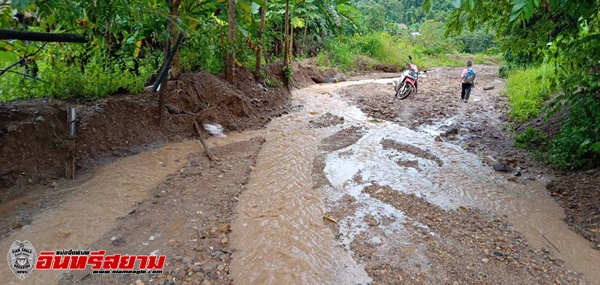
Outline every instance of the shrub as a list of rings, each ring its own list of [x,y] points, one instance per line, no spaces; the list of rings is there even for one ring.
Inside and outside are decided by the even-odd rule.
[[[546,65],[534,68],[514,70],[509,73],[506,86],[506,92],[511,110],[509,114],[512,119],[518,122],[523,122],[539,115],[546,101],[554,91],[551,84],[554,79],[552,69]]]
[[[529,150],[541,148],[543,146],[547,145],[547,141],[548,139],[546,135],[540,130],[532,127],[527,127],[526,130],[513,136],[516,146]]]

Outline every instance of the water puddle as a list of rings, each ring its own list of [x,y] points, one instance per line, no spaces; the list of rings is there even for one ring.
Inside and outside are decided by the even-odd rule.
[[[202,147],[197,140],[191,140],[178,143],[168,144],[155,151],[143,153],[125,158],[96,170],[88,179],[79,184],[68,189],[56,189],[51,191],[62,191],[70,193],[63,203],[51,209],[45,209],[35,216],[31,224],[13,232],[10,236],[0,241],[0,248],[7,252],[11,244],[16,240],[29,240],[34,246],[37,252],[64,249],[91,249],[88,247],[113,226],[116,219],[127,214],[132,208],[134,204],[147,198],[150,190],[154,188],[170,174],[179,170],[185,165],[191,153],[201,151]],[[34,271],[26,279],[27,284],[50,284],[57,281],[63,271]],[[224,145],[233,142],[247,140],[252,137],[262,135],[261,131],[242,133],[235,133],[225,138],[212,138],[208,140],[210,146]],[[16,278],[7,266],[1,266],[0,271],[0,279],[5,284],[24,284]]]

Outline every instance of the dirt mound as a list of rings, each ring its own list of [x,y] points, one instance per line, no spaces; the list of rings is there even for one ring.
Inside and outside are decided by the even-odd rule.
[[[334,115],[330,113],[327,113],[314,120],[309,121],[309,127],[312,128],[321,128],[333,126],[341,124],[345,123],[344,122],[344,118],[339,116]]]
[[[346,77],[339,69],[322,69],[314,63],[315,59],[313,58],[294,63],[292,66],[294,70],[294,74],[293,83],[295,87],[300,88],[308,86],[317,83],[335,83],[347,80]]]
[[[94,167],[117,158],[148,150],[170,141],[178,141],[196,136],[193,125],[194,120],[221,124],[229,131],[263,127],[274,116],[280,115],[286,111],[290,95],[286,87],[267,88],[258,84],[254,79],[251,71],[242,67],[238,69],[236,85],[232,85],[222,79],[207,72],[182,75],[180,80],[170,82],[167,97],[168,111],[164,128],[159,126],[158,97],[157,93],[144,92],[136,95],[117,95],[95,101],[80,103],[51,100],[41,100],[0,104],[0,155],[6,163],[0,164],[0,189],[24,182],[43,183],[72,172],[73,159],[77,171]],[[67,125],[67,107],[77,108],[77,135],[75,140],[71,139]],[[15,194],[4,191],[4,199]],[[281,74],[270,74],[276,78],[282,80]]]

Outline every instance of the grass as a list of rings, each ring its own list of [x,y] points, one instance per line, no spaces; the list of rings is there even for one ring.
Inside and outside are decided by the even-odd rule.
[[[380,63],[396,65],[403,68],[409,60],[407,56],[412,55],[414,63],[418,66],[423,69],[436,66],[455,67],[464,66],[467,58],[473,59],[476,64],[486,64],[495,65],[501,61],[498,56],[493,56],[482,54],[473,55],[469,54],[462,54],[455,52],[433,55],[427,53],[423,47],[419,45],[413,45],[409,39],[402,36],[393,36],[384,32],[379,32],[362,36],[358,35],[346,39],[342,42],[335,40],[328,43],[325,49],[318,54],[316,64],[324,68],[338,68],[343,71],[353,71],[364,68],[364,60],[355,60],[359,58],[369,57]]]
[[[544,65],[534,68],[515,70],[511,71],[508,75],[505,94],[508,98],[511,110],[508,116],[517,122],[525,122],[539,115],[549,97],[555,90],[552,89],[553,72],[552,68]]]

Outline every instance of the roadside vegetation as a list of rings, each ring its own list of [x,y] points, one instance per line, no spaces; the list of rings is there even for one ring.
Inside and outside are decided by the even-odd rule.
[[[500,71],[508,80],[506,94],[510,103],[510,117],[517,125],[541,116],[562,116],[559,132],[552,136],[529,130],[515,136],[518,145],[534,150],[550,164],[569,169],[596,167],[600,164],[600,102],[599,95],[600,45],[599,0],[547,0],[482,1],[476,0],[407,0],[401,1],[379,0],[221,0],[213,1],[169,0],[131,1],[122,0],[72,1],[48,0],[0,0],[0,31],[12,31],[79,34],[87,38],[85,43],[47,43],[23,40],[0,40],[0,101],[24,100],[36,98],[56,98],[70,100],[99,98],[118,93],[138,93],[154,81],[165,57],[165,47],[171,47],[180,33],[186,35],[171,67],[170,75],[175,79],[183,72],[206,70],[214,74],[221,74],[232,83],[236,81],[235,70],[241,65],[253,70],[256,78],[271,86],[290,83],[271,82],[262,67],[266,64],[282,61],[283,73],[290,80],[293,75],[291,61],[314,57],[321,68],[334,67],[347,72],[367,70],[382,65],[403,69],[410,54],[421,69],[436,66],[464,66],[465,58],[473,59],[475,64],[495,64],[503,66]]]
[[[474,0],[460,1],[460,5],[452,13],[447,24],[448,33],[460,34],[463,30],[475,27],[484,27],[494,30],[507,65],[501,69],[501,74],[507,77],[507,95],[511,109],[509,115],[515,123],[523,123],[540,116],[544,116],[544,121],[559,115],[559,129],[553,137],[529,126],[524,132],[514,134],[517,145],[531,150],[537,157],[548,163],[557,167],[571,169],[591,168],[600,166],[600,89],[599,85],[600,55],[600,30],[599,13],[600,1],[595,0],[575,1],[550,0],[546,1],[526,0],[482,2]],[[468,15],[478,16],[464,18]],[[429,6],[429,0],[424,5]]]

